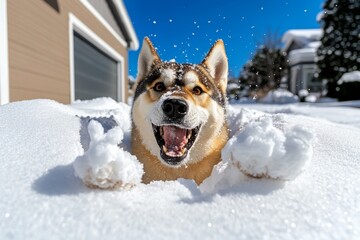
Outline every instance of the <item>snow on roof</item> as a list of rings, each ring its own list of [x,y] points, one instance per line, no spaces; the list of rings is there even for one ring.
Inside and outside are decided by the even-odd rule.
[[[306,45],[311,42],[320,40],[322,34],[322,30],[320,29],[297,29],[295,30],[289,30],[283,35],[282,40],[285,44],[285,45],[284,49],[287,50],[290,46],[293,41],[295,41],[299,43],[299,44]]]
[[[318,49],[321,44],[321,41],[313,41],[315,42],[311,42],[306,45],[305,48],[309,48]]]
[[[297,64],[303,62],[315,62],[316,53],[316,49],[314,48],[305,48],[301,49],[291,50],[288,56],[290,66],[291,65]]]
[[[341,78],[339,79],[337,83],[340,85],[341,84],[345,82],[360,82],[360,71],[352,71],[354,72],[350,72],[343,74]]]

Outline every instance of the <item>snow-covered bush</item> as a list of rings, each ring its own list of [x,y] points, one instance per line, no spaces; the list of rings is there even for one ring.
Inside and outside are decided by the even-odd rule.
[[[266,96],[258,100],[258,102],[263,103],[272,103],[281,104],[294,103],[299,102],[299,97],[290,92],[284,89],[279,89],[281,88],[273,90],[272,90],[268,92]]]
[[[341,101],[357,100],[360,99],[360,71],[355,71],[347,73],[346,73],[340,78],[338,82],[337,82],[339,86],[339,90],[338,99]]]

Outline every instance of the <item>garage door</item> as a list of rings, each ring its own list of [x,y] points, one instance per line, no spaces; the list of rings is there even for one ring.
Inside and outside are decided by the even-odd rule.
[[[75,99],[86,100],[101,97],[109,97],[119,101],[119,83],[118,78],[120,74],[118,68],[118,62],[113,59],[79,34],[74,31],[74,61],[75,83]]]

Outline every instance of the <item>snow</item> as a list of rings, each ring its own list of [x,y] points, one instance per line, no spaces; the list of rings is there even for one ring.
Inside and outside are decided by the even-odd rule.
[[[233,105],[240,107],[250,107],[259,111],[274,114],[284,114],[300,116],[306,116],[316,118],[328,123],[329,121],[335,123],[352,126],[360,128],[360,112],[358,108],[360,108],[360,101],[349,101],[345,102],[329,102],[310,104],[311,103],[288,104],[253,104]],[[351,108],[356,106],[357,108]]]
[[[239,89],[239,85],[236,83],[231,83],[227,85],[227,90],[229,91]]]
[[[321,41],[313,41],[315,42],[311,42],[306,45],[305,48],[309,48],[317,50],[320,46],[321,45]]]
[[[308,90],[304,89],[300,89],[302,90],[299,90],[298,95],[301,97],[305,97],[309,95],[309,94]]]
[[[338,81],[337,83],[340,85],[345,82],[360,82],[360,71],[352,71],[354,72],[349,72],[342,75],[342,76]]]
[[[90,138],[90,142],[88,150],[82,155],[76,158],[74,163],[75,175],[82,179],[85,184],[90,187],[97,187],[105,189],[112,188],[118,188],[127,189],[139,184],[144,173],[142,164],[138,160],[137,158],[118,146],[121,142],[124,136],[123,132],[119,126],[114,127],[105,133],[101,123],[95,120],[91,120],[88,126],[88,131]]]
[[[316,57],[316,53],[317,49],[313,48],[305,47],[307,48],[303,48],[290,51],[288,58],[289,62],[290,65],[294,65],[299,63],[308,62],[314,62],[314,60]]]
[[[290,46],[292,42],[296,42],[298,45],[305,46],[312,42],[314,42],[319,41],[322,35],[322,30],[320,29],[292,29],[294,30],[289,30],[283,35],[282,40],[285,44],[285,45],[284,49],[287,50]]]
[[[233,186],[239,184],[244,181],[245,175],[285,180],[293,180],[305,169],[305,165],[311,160],[313,152],[312,143],[314,135],[310,129],[301,126],[296,123],[290,123],[289,118],[285,115],[272,115],[258,113],[261,117],[249,120],[246,116],[250,112],[247,110],[243,110],[235,114],[240,119],[244,121],[241,124],[237,123],[232,131],[236,132],[236,126],[242,126],[230,139],[222,152],[222,161],[215,167],[210,177],[204,183],[200,185],[200,189],[206,193],[212,192],[213,193]]]
[[[284,103],[282,104],[289,103],[294,103],[299,101],[299,99],[297,96],[290,92],[285,89],[277,88],[279,89],[272,90],[267,93],[264,97],[258,100],[258,102],[263,103]]]
[[[222,158],[225,161],[231,161],[240,168],[241,171],[256,177],[263,176],[278,179],[292,180],[302,172],[307,161],[310,161],[312,157],[312,140],[314,136],[311,131],[297,124],[291,127],[285,115],[277,115],[273,116],[265,116],[258,120],[249,123],[237,134],[230,139],[223,152]]]
[[[282,37],[283,42],[287,42],[291,40],[314,40],[319,40],[322,34],[322,30],[318,29],[292,29],[294,30],[289,30],[284,34],[283,39]]]
[[[228,143],[229,151],[235,157],[218,165],[213,171],[212,180],[214,184],[205,182],[198,188],[193,181],[181,179],[167,182],[154,182],[148,185],[138,184],[129,190],[103,190],[87,188],[76,175],[73,166],[75,159],[82,156],[88,160],[95,156],[89,152],[102,152],[96,148],[102,142],[111,147],[121,140],[121,131],[126,141],[129,130],[129,107],[106,98],[68,106],[49,100],[35,100],[12,103],[0,107],[0,183],[0,239],[119,239],[155,239],[305,239],[358,239],[360,235],[360,180],[358,176],[360,169],[360,150],[358,146],[360,139],[360,113],[359,109],[340,107],[318,107],[311,105],[258,105],[254,104],[236,105],[229,112],[230,127],[234,141]],[[287,172],[290,180],[258,179],[243,175],[237,168],[228,166],[239,161],[248,161],[237,156],[236,151],[245,154],[247,148],[240,146],[239,150],[233,146],[238,142],[253,147],[248,140],[252,134],[254,143],[263,144],[260,150],[269,149],[258,155],[267,157],[264,161],[274,160],[274,154],[284,154],[278,159],[285,159],[286,154],[303,153],[310,154],[312,147],[313,156],[311,160],[303,156],[297,163],[306,164],[295,168],[296,172]],[[91,137],[100,133],[99,143],[86,145],[85,131]],[[123,142],[118,149],[124,153],[123,159],[131,159],[125,154],[127,145]],[[296,148],[287,148],[286,141],[293,141],[294,146],[305,148],[303,152]],[[121,126],[114,128],[113,121]],[[221,174],[227,170],[226,178]],[[108,150],[112,154],[118,150]]]
[[[325,16],[325,12],[324,11],[320,11],[317,15],[316,17],[316,21],[319,22],[321,22],[324,16]]]

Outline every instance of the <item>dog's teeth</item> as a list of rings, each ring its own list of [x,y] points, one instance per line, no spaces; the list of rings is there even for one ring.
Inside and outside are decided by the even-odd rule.
[[[164,144],[163,146],[163,151],[166,153],[168,150],[166,146]]]
[[[187,139],[190,139],[192,131],[190,130],[188,130],[187,133]]]
[[[183,148],[181,151],[182,156],[185,152],[186,152],[187,148]]]
[[[160,135],[163,136],[164,134],[164,132],[163,127],[160,127]]]

